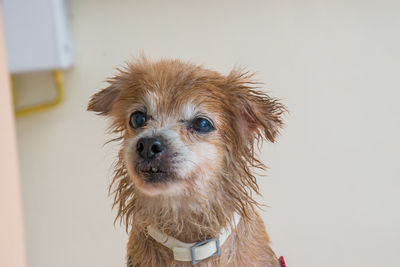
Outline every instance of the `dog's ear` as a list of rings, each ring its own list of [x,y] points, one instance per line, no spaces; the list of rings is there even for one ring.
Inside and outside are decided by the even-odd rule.
[[[90,100],[87,109],[89,111],[93,111],[100,115],[108,115],[112,109],[113,104],[120,94],[120,87],[114,83],[111,82],[109,87],[106,88],[93,95]]]
[[[242,125],[246,126],[241,132],[249,138],[259,138],[263,136],[271,142],[274,142],[279,131],[283,125],[282,116],[285,113],[286,109],[277,99],[272,98],[265,93],[257,89],[258,84],[252,80],[252,74],[234,69],[227,77],[228,85],[231,91],[234,95],[237,110],[236,113]]]

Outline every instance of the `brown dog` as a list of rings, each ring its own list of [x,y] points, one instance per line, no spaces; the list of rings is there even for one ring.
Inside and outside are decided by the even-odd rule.
[[[115,194],[114,205],[118,207],[118,216],[130,231],[127,253],[129,266],[190,266],[195,263],[199,266],[279,266],[279,262],[269,245],[269,240],[263,221],[256,210],[258,205],[251,195],[259,192],[256,180],[251,171],[253,167],[264,168],[263,164],[255,158],[254,143],[264,138],[273,142],[282,124],[281,116],[285,109],[280,103],[257,90],[249,74],[234,70],[226,76],[202,67],[175,60],[163,60],[154,63],[143,58],[130,64],[108,81],[110,85],[93,96],[87,109],[111,118],[113,132],[117,133],[122,144],[111,189]]]

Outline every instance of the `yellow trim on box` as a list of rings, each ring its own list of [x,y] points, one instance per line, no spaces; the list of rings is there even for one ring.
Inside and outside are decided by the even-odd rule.
[[[57,106],[61,104],[64,98],[64,94],[65,90],[63,80],[63,72],[60,70],[56,70],[54,71],[53,72],[53,78],[56,89],[56,96],[54,100],[36,105],[28,107],[17,109],[16,108],[15,113],[17,117],[30,114],[41,111],[47,110]],[[13,95],[14,105],[15,107],[18,99],[16,90],[15,85],[14,78],[11,78],[12,91]]]

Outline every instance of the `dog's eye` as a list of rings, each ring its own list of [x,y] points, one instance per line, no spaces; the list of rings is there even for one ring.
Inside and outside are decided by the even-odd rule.
[[[210,132],[214,130],[214,127],[211,121],[206,118],[200,117],[196,118],[192,121],[192,128],[196,131],[200,133],[206,133]]]
[[[129,123],[131,127],[135,129],[144,126],[146,122],[146,114],[140,111],[137,111],[131,114]]]

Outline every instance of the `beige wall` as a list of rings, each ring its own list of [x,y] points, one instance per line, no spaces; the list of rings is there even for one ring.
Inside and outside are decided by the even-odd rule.
[[[0,177],[0,266],[9,267],[25,267],[25,252],[23,232],[23,227],[22,208],[19,177],[17,161],[17,155],[14,118],[9,83],[9,75],[7,70],[2,22],[2,8],[0,5],[0,168],[1,172]]]
[[[18,119],[18,137],[22,176],[29,267],[98,267],[123,266],[126,238],[122,228],[113,226],[110,198],[106,197],[116,145],[101,146],[108,138],[104,135],[105,121],[85,111],[89,96],[106,85],[103,81],[113,73],[113,68],[143,51],[152,58],[175,57],[200,63],[226,73],[237,63],[257,72],[257,78],[266,83],[266,90],[283,100],[292,113],[285,119],[287,124],[277,144],[265,146],[262,156],[269,167],[268,176],[259,178],[265,202],[270,206],[263,213],[276,252],[287,257],[288,266],[361,266],[365,267],[399,266],[400,236],[400,215],[398,211],[400,200],[400,166],[399,161],[400,137],[400,82],[399,75],[400,63],[400,2],[387,0],[289,1],[82,1],[70,1],[72,8],[72,28],[76,54],[76,64],[66,75],[66,101],[59,109]],[[19,80],[22,101],[32,100],[32,93],[43,98],[50,89],[46,74]]]

